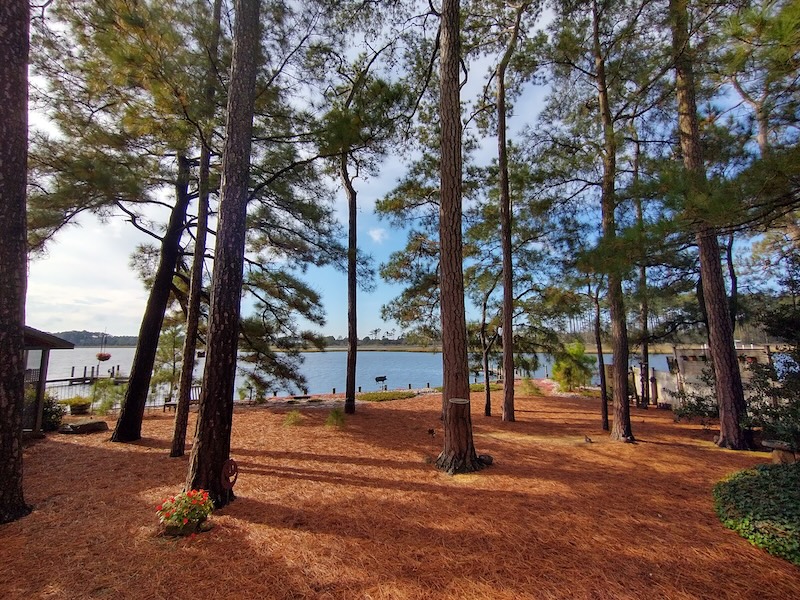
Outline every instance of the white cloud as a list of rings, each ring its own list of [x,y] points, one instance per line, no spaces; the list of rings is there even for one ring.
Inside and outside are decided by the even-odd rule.
[[[373,228],[368,231],[369,235],[376,244],[381,244],[388,239],[388,232],[383,228]]]
[[[146,236],[129,225],[118,221],[101,223],[88,216],[83,226],[67,228],[58,234],[45,256],[30,261],[26,309],[26,322],[31,326],[48,331],[80,330],[105,331],[117,335],[135,335],[138,331],[147,297],[147,291],[128,265],[130,255],[138,243],[146,241]]]

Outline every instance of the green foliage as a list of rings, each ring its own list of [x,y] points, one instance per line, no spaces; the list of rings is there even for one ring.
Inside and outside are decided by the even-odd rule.
[[[191,490],[187,492],[182,492],[165,500],[155,508],[161,524],[181,527],[180,526],[190,523],[197,523],[207,518],[213,510],[213,503],[206,491],[202,490]]]
[[[470,392],[479,392],[484,391],[485,387],[483,383],[471,383],[470,386]],[[503,389],[501,385],[493,383],[489,383],[489,391],[499,391]],[[444,389],[442,388],[436,388],[439,389]]]
[[[539,396],[543,394],[542,390],[535,384],[531,378],[527,377],[522,380],[521,389],[522,394],[528,396]]]
[[[343,428],[345,425],[345,415],[341,407],[336,407],[331,410],[325,422],[325,426],[332,427]]]
[[[796,450],[800,449],[800,311],[792,306],[779,306],[764,313],[761,318],[767,332],[783,340],[789,344],[782,353],[773,354],[773,363],[768,365],[754,364],[748,366],[752,377],[745,387],[749,401],[749,415],[750,425],[763,428],[763,438],[779,440],[788,443]]]
[[[561,390],[571,391],[578,387],[587,386],[591,378],[594,362],[594,358],[585,355],[585,347],[582,342],[578,341],[567,345],[563,352],[557,353],[552,372],[553,379],[558,383]]]
[[[63,417],[66,413],[66,406],[58,401],[58,398],[45,391],[43,400],[41,429],[44,431],[52,431],[57,430],[61,423]],[[24,422],[24,427],[34,427],[36,416],[36,400],[37,390],[35,386],[27,385],[25,387],[23,424]]]
[[[117,385],[112,378],[107,379],[100,379],[96,381],[93,387],[93,396],[95,403],[95,412],[99,415],[105,415],[116,406],[121,407],[124,401],[127,388],[127,384]]]
[[[91,405],[93,399],[83,396],[76,396],[68,399],[60,400],[59,399],[59,403],[63,405],[73,407],[71,406]]]
[[[402,399],[411,398],[416,396],[415,392],[408,390],[387,390],[389,391],[368,392],[362,393],[357,396],[359,401],[379,402]]]
[[[74,330],[69,331],[55,332],[54,335],[73,343],[78,347],[95,347],[100,346],[102,341],[106,347],[115,347],[119,346],[128,347],[132,347],[136,346],[137,340],[137,336],[120,336],[110,335],[103,332],[95,332],[83,330],[80,331]]]
[[[724,525],[740,534],[756,546],[800,566],[800,463],[789,465],[763,465],[736,473],[716,484],[713,490],[715,509]]]
[[[298,410],[293,410],[286,413],[284,420],[283,425],[289,427],[298,425],[302,422],[303,418],[302,413]]]
[[[715,419],[719,417],[719,409],[715,398],[701,395],[693,393],[677,392],[675,396],[683,398],[678,405],[673,408],[676,422],[683,418],[690,418],[697,417],[701,418],[704,425],[711,419]]]
[[[700,378],[700,385],[692,388],[687,392],[686,389],[675,391],[667,390],[668,394],[678,402],[673,408],[676,422],[684,418],[699,417],[703,426],[708,425],[710,420],[719,418],[719,407],[716,399],[713,370],[708,366],[702,370]]]
[[[180,381],[183,358],[182,353],[185,336],[185,325],[174,316],[167,315],[164,320],[164,324],[159,339],[150,385],[151,392],[161,389],[166,389],[167,398],[173,399]]]
[[[41,426],[43,431],[54,431],[58,429],[66,412],[66,408],[63,404],[59,403],[57,398],[49,393],[45,392],[43,403],[42,422]]]
[[[745,386],[749,402],[749,425],[762,428],[764,439],[780,440],[789,444],[796,450],[800,449],[800,376],[800,365],[796,362],[799,357],[795,351],[789,355],[775,356],[772,360],[780,360],[783,372],[781,377],[772,363],[767,365],[759,364],[749,365],[751,379]]]

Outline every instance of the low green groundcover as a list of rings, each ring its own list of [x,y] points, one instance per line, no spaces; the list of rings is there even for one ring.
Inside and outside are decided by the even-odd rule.
[[[736,473],[717,483],[713,491],[716,512],[725,526],[737,532],[758,547],[800,566],[800,463],[789,465],[762,465]]]
[[[369,392],[362,393],[357,396],[358,400],[362,401],[379,402],[393,400],[409,398],[415,397],[417,395],[415,391],[392,390],[387,391]]]

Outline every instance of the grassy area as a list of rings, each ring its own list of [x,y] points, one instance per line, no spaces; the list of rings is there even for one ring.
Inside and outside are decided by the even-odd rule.
[[[415,392],[406,390],[389,390],[387,391],[367,392],[356,395],[359,401],[379,402],[410,398],[417,396]]]
[[[737,532],[756,546],[800,566],[800,463],[790,465],[761,465],[734,474],[718,483],[714,488],[715,509],[725,526]]]

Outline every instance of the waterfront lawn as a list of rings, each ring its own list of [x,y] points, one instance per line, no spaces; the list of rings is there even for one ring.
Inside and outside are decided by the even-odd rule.
[[[342,427],[326,427],[330,406],[237,407],[232,438],[232,455],[238,463],[237,500],[210,517],[215,528],[192,539],[159,537],[155,506],[182,487],[189,458],[169,459],[173,417],[158,411],[146,417],[141,442],[113,445],[105,433],[82,436],[53,434],[25,448],[25,493],[35,512],[20,521],[0,527],[0,596],[4,598],[372,598],[376,599],[663,598],[800,598],[799,568],[756,547],[722,525],[713,511],[712,487],[725,475],[769,460],[769,455],[721,450],[711,443],[715,432],[693,424],[675,423],[668,411],[631,409],[636,444],[612,443],[600,428],[599,401],[579,396],[525,396],[520,385],[515,423],[484,416],[482,393],[473,394],[473,427],[477,452],[494,456],[494,464],[480,473],[453,477],[439,473],[431,466],[442,446],[441,396],[434,394],[382,403],[360,403]],[[500,413],[503,392],[493,392],[494,412]],[[286,426],[287,412],[299,410],[303,417]]]

